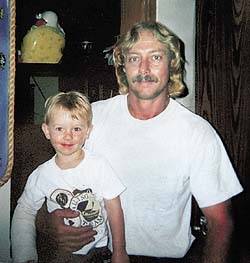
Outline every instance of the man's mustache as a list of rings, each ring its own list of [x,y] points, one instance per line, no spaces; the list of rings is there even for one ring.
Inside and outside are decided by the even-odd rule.
[[[140,75],[137,76],[133,79],[132,80],[133,83],[138,82],[140,82],[144,80],[145,81],[149,82],[153,82],[157,83],[158,82],[158,78],[149,76],[149,75],[144,76]]]

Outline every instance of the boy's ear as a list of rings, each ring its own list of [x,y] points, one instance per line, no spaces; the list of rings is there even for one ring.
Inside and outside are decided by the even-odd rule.
[[[88,127],[86,135],[86,139],[88,139],[91,132],[93,128],[93,124],[92,124]]]
[[[43,132],[45,136],[48,140],[50,139],[50,135],[48,125],[44,123],[43,123],[41,127]]]

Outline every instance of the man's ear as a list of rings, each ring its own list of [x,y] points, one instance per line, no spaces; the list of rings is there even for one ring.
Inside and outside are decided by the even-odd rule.
[[[88,139],[91,132],[93,128],[93,124],[92,124],[88,127],[86,135],[86,139]]]
[[[47,139],[50,140],[50,135],[48,125],[45,123],[43,123],[41,127],[44,134]]]

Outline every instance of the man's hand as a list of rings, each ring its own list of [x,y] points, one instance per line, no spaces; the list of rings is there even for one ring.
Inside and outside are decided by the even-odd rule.
[[[68,209],[58,209],[49,214],[48,222],[50,222],[50,231],[52,234],[53,238],[58,245],[58,248],[68,252],[74,252],[80,249],[87,244],[94,241],[94,236],[98,233],[89,226],[83,227],[77,227],[66,225],[64,223],[64,218],[74,218],[78,216],[79,212]]]

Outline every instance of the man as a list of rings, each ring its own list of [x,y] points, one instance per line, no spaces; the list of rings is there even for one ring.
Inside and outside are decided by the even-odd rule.
[[[166,258],[167,263],[169,258],[183,258],[189,250],[194,240],[190,229],[191,207],[191,198],[194,197],[208,221],[208,230],[202,263],[220,263],[229,262],[227,257],[233,225],[230,209],[230,199],[241,192],[242,188],[237,178],[221,141],[215,131],[208,122],[186,109],[173,99],[182,95],[185,90],[185,85],[183,81],[184,71],[184,61],[180,52],[180,42],[177,36],[162,24],[154,22],[142,22],[134,25],[130,31],[119,39],[114,50],[114,60],[120,95],[105,101],[93,103],[94,125],[93,131],[85,147],[105,156],[127,188],[121,196],[125,219],[127,253],[131,255],[152,257],[150,262],[157,262],[157,258]],[[51,218],[59,245],[67,251],[74,251],[93,240],[95,232],[92,228],[74,228],[63,225],[63,217],[75,217],[74,212],[67,210],[53,212]]]

